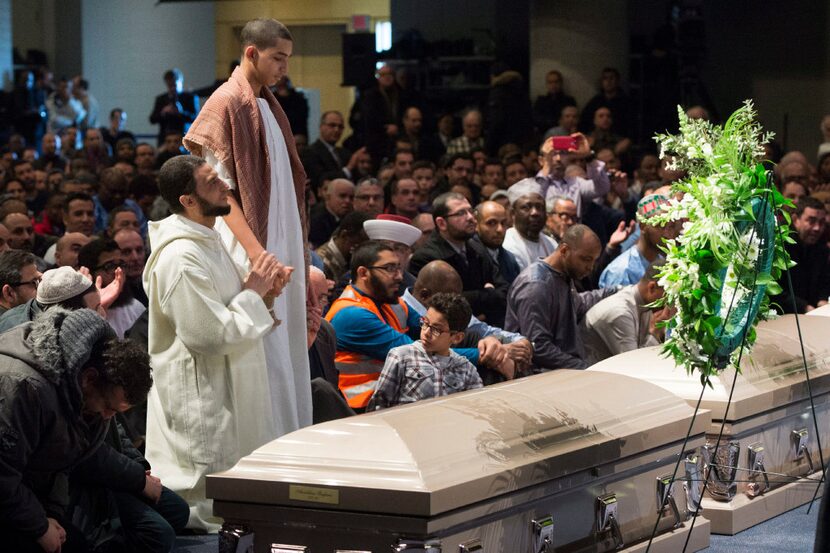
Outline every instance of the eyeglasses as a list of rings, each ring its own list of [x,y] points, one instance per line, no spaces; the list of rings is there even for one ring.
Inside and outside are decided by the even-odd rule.
[[[122,269],[126,267],[126,263],[123,261],[110,261],[94,268],[96,271],[100,270],[105,272],[110,273],[114,272],[117,268],[122,268]]]
[[[428,320],[424,317],[421,317],[419,321],[421,329],[427,331],[434,338],[438,337],[445,333],[450,332],[449,330],[444,330],[430,324]]]
[[[467,208],[459,210],[453,213],[448,214],[444,217],[445,219],[453,217],[460,216],[474,215],[474,210],[471,208]]]
[[[41,281],[40,277],[27,281],[21,282],[14,284],[10,284],[10,286],[15,287],[23,286],[25,285],[29,285],[36,289],[37,289]]]
[[[370,266],[366,268],[373,270],[380,270],[390,275],[394,275],[398,273],[403,274],[403,269],[400,265],[394,264],[386,264],[388,265],[376,266]]]
[[[580,219],[580,217],[575,215],[572,215],[568,213],[564,212],[554,212],[554,216],[555,215],[565,220],[569,220],[573,222],[578,223]]]

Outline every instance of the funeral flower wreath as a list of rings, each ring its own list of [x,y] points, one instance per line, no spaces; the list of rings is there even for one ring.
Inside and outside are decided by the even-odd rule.
[[[690,373],[699,372],[702,384],[710,383],[710,377],[729,365],[736,366],[741,350],[747,354],[756,340],[755,327],[759,320],[774,318],[775,314],[770,308],[770,298],[782,292],[777,280],[792,264],[784,246],[789,241],[790,217],[782,206],[793,205],[778,192],[763,164],[764,145],[773,135],[762,131],[751,100],[747,100],[721,127],[702,120],[692,120],[678,107],[680,131],[677,135],[659,134],[654,138],[660,145],[660,156],[674,158],[670,168],[684,170],[687,176],[672,185],[676,195],[662,214],[652,219],[654,223],[682,222],[682,229],[678,237],[664,243],[665,261],[658,275],[666,296],[656,304],[673,306],[677,313],[664,324],[669,330],[662,350]]]

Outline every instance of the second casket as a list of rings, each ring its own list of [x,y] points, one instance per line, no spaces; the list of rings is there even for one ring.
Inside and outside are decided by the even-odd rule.
[[[706,483],[706,496],[702,503],[704,515],[712,522],[712,532],[731,535],[809,501],[814,497],[821,473],[821,460],[827,460],[830,447],[830,317],[799,318],[820,435],[816,433],[798,329],[794,315],[785,315],[775,320],[762,322],[757,328],[757,341],[751,355],[743,358],[728,411],[727,405],[735,374],[734,370],[723,370],[703,392],[701,407],[711,412],[712,426],[707,432],[707,443],[701,454],[704,463],[715,465]],[[689,375],[670,359],[662,356],[659,346],[627,352],[607,359],[592,366],[589,371],[632,376],[657,385],[681,397],[694,407],[701,396],[702,386],[698,375]],[[722,427],[723,431],[715,462],[711,459]]]
[[[226,551],[235,551],[253,541],[255,552],[307,551],[312,553],[413,551],[455,553],[469,551],[500,553],[605,552],[631,546],[630,551],[642,551],[656,524],[658,534],[650,551],[681,551],[689,531],[689,501],[683,484],[671,480],[690,423],[692,432],[685,451],[691,452],[702,446],[710,420],[705,412],[692,423],[693,408],[659,387],[626,376],[562,370],[446,397],[316,425],[279,438],[242,459],[233,469],[207,477],[207,495],[214,499],[214,512],[227,521],[219,540]],[[709,521],[698,519],[687,551],[708,547]],[[658,507],[670,493],[665,509],[658,513]]]

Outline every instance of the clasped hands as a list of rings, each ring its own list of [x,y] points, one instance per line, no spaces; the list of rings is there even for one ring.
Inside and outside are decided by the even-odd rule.
[[[478,344],[480,363],[502,374],[507,380],[511,380],[520,372],[530,366],[532,358],[532,348],[529,341],[524,338],[509,344],[501,344],[497,338],[491,336],[481,339]]]
[[[281,264],[273,254],[263,250],[251,260],[251,268],[244,280],[243,288],[252,290],[262,297],[270,308],[275,297],[279,296],[290,279],[295,268]]]

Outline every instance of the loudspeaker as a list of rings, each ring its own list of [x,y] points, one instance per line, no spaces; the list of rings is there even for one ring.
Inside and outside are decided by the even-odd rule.
[[[369,85],[374,77],[376,58],[375,43],[375,33],[343,33],[342,38],[342,86],[356,86],[362,88]]]

